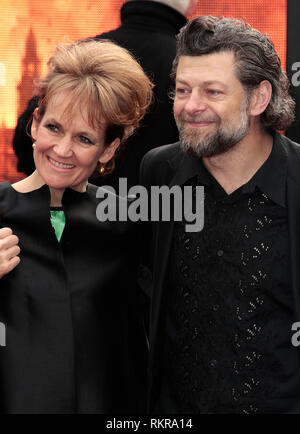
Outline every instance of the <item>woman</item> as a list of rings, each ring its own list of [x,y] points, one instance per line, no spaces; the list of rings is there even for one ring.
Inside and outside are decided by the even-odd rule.
[[[144,411],[144,378],[146,362],[146,346],[136,284],[137,249],[135,232],[130,222],[99,222],[96,217],[96,188],[86,181],[95,170],[106,173],[112,169],[115,152],[138,125],[150,103],[152,85],[142,69],[127,51],[108,41],[83,41],[67,46],[58,46],[56,54],[49,61],[49,73],[37,83],[39,106],[34,113],[31,131],[36,169],[31,176],[12,185],[7,181],[0,185],[0,214],[2,227],[0,245],[1,259],[0,322],[6,327],[6,347],[0,347],[0,408],[2,413],[134,413]]]

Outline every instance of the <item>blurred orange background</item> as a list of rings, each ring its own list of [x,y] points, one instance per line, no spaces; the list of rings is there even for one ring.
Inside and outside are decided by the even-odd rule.
[[[32,78],[46,72],[47,68],[47,60],[55,48],[56,43],[62,41],[71,41],[95,35],[117,27],[120,23],[119,10],[125,0],[68,0],[0,0],[0,160],[0,181],[7,180],[14,182],[23,177],[15,168],[16,162],[11,145],[12,135],[17,118],[24,109],[32,95]],[[199,15],[221,15],[241,18],[247,21],[253,26],[270,36],[274,43],[285,69],[286,62],[287,16],[287,0],[250,0],[242,2],[238,0],[225,1],[215,0],[199,0],[199,5],[192,17]]]

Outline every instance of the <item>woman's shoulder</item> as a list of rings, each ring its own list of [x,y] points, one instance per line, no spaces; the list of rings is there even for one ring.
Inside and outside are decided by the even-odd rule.
[[[112,201],[116,201],[116,203],[118,203],[122,202],[130,204],[132,202],[132,198],[128,196],[120,196],[118,195],[113,187],[108,185],[103,187],[99,186],[89,183],[87,188],[87,192],[88,196],[99,203],[99,199],[109,199]]]
[[[0,183],[0,200],[3,200],[5,197],[13,195],[13,190],[9,181],[5,181]]]
[[[6,212],[14,207],[15,203],[15,194],[10,182],[6,181],[0,183],[0,220],[1,220]]]
[[[130,208],[136,198],[128,196],[121,196],[116,193],[113,187],[107,186],[101,187],[88,183],[87,193],[90,200],[93,204],[92,208],[96,211],[95,216],[98,223],[103,223],[98,227],[104,230],[104,226],[106,230],[121,234],[128,234],[136,231],[137,227],[138,219],[132,218],[131,219]]]

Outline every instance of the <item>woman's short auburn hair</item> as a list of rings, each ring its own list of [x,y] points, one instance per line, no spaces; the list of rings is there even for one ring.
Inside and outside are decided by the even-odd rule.
[[[98,40],[88,39],[69,44],[58,44],[55,53],[48,61],[49,72],[35,82],[35,94],[39,97],[38,110],[38,119],[42,118],[46,110],[47,105],[51,98],[62,92],[70,92],[73,101],[67,109],[68,115],[84,106],[87,110],[88,122],[95,129],[101,128],[105,119],[107,127],[105,143],[107,147],[115,138],[119,137],[122,143],[131,135],[138,126],[152,101],[153,95],[152,91],[153,85],[144,72],[141,66],[127,50],[108,40]],[[111,165],[111,171],[115,165]]]

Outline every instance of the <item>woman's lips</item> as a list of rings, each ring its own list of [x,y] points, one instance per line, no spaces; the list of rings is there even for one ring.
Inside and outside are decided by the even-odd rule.
[[[70,170],[74,168],[76,166],[70,164],[59,162],[55,160],[50,157],[47,157],[50,164],[56,168],[64,170]]]

